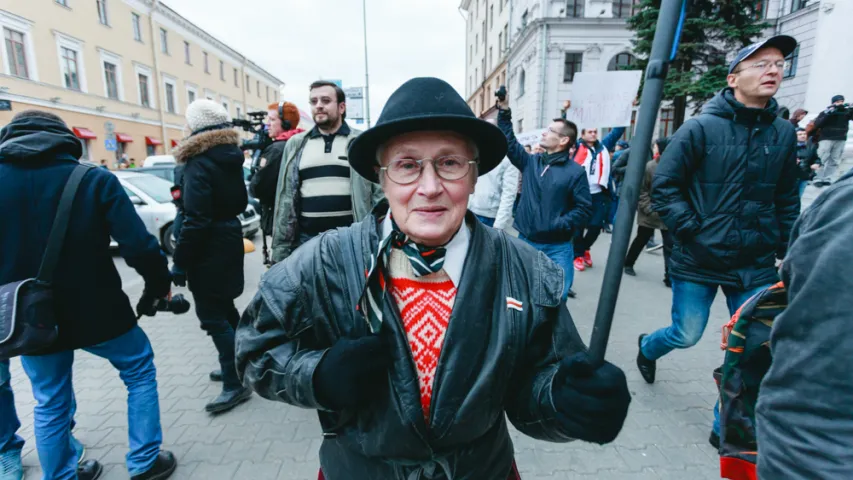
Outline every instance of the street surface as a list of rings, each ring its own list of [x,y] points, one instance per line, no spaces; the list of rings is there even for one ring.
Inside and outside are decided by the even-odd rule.
[[[721,363],[720,328],[729,318],[721,292],[712,307],[711,320],[701,343],[692,349],[677,351],[658,362],[657,383],[647,386],[635,367],[638,334],[668,325],[672,292],[662,284],[663,256],[659,253],[642,254],[635,267],[638,277],[624,276],[606,359],[625,369],[633,399],[624,430],[613,444],[603,447],[584,443],[552,444],[513,434],[518,463],[523,479],[618,479],[719,479],[717,452],[707,443],[716,395],[711,371]],[[215,349],[191,312],[182,316],[162,315],[140,322],[153,343],[156,359],[165,448],[177,454],[179,466],[174,478],[208,480],[231,479],[316,479],[321,433],[315,413],[256,397],[223,416],[213,417],[204,412],[202,407],[218,393],[221,385],[208,381],[208,373],[218,367]],[[104,479],[128,479],[124,463],[127,446],[126,391],[114,369],[104,360],[80,351],[75,358],[74,381],[78,405],[76,435],[88,448],[87,458],[100,460],[105,466]],[[602,234],[593,250],[594,269],[576,273],[574,289],[579,297],[569,301],[569,308],[584,339],[588,342],[611,236]],[[22,428],[19,432],[27,441],[23,456],[27,479],[41,479],[32,427],[34,401],[30,385],[17,360],[12,360],[12,381]],[[241,312],[254,294],[262,269],[259,238],[257,251],[246,257],[246,292],[236,303]],[[126,291],[134,303],[143,290],[140,278],[116,257]],[[817,193],[811,186],[806,194],[809,202]]]

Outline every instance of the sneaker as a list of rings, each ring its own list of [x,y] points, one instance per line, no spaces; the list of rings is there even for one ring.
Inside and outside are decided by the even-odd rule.
[[[624,273],[630,276],[636,276],[636,273],[632,266],[625,266],[624,269]]]
[[[584,265],[588,268],[592,268],[593,264],[590,250],[586,250],[584,254],[583,259]]]
[[[177,461],[173,453],[165,450],[159,453],[157,458],[151,468],[144,473],[132,476],[130,480],[164,480],[170,477],[175,472],[177,465]]]
[[[582,257],[576,257],[574,261],[574,269],[581,272],[585,270],[585,265],[584,261]]]
[[[638,341],[638,353],[636,362],[641,375],[646,382],[650,384],[653,384],[655,380],[656,365],[656,361],[646,358],[643,354],[641,349],[642,341],[646,334],[640,334]]]
[[[650,241],[645,250],[647,253],[651,253],[659,250],[663,248],[663,244],[655,243],[654,241]]]
[[[23,469],[20,450],[13,450],[0,454],[0,480],[23,480]]]
[[[251,398],[252,394],[252,390],[246,387],[242,387],[236,390],[224,391],[216,398],[205,406],[205,410],[209,413],[223,413],[228,411]]]
[[[710,434],[709,441],[709,443],[717,450],[721,449],[720,448],[720,438],[718,434],[712,430]]]
[[[603,232],[606,234],[612,234],[612,229],[610,225],[605,225],[603,228]]]
[[[103,472],[103,466],[98,462],[93,460],[89,460],[78,465],[77,472],[77,476],[78,480],[95,480],[99,478]]]

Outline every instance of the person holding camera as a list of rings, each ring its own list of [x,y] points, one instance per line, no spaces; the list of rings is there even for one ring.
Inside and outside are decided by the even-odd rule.
[[[106,359],[116,368],[127,388],[129,452],[125,460],[132,480],[166,479],[177,466],[173,453],[161,451],[162,437],[154,355],[149,339],[137,323],[140,315],[153,315],[164,298],[169,298],[171,280],[166,258],[156,238],[149,233],[117,178],[105,169],[92,167],[85,171],[71,205],[67,230],[52,275],[51,288],[58,333],[56,341],[37,355],[23,355],[20,361],[31,382],[36,403],[33,420],[38,455],[45,480],[73,478],[88,480],[98,478],[104,468],[94,459],[78,464],[82,452],[71,433],[76,406],[71,373],[76,349],[81,349]],[[0,219],[0,285],[37,277],[66,183],[79,164],[83,146],[61,118],[48,112],[30,110],[19,113],[0,132]],[[146,281],[135,313],[124,291],[110,251],[110,236],[118,242],[120,254]],[[9,411],[4,403],[0,410],[5,417]]]
[[[239,133],[232,128],[231,119],[222,105],[208,99],[198,99],[186,109],[186,121],[191,133],[175,153],[177,163],[185,165],[181,185],[184,218],[173,257],[175,269],[187,274],[174,276],[179,287],[187,282],[194,299],[196,311],[201,327],[211,338],[217,350],[221,370],[210,373],[211,380],[223,382],[222,393],[205,406],[208,413],[223,413],[248,400],[252,392],[243,386],[237,377],[234,360],[234,332],[240,317],[233,301],[244,291],[244,249],[241,225],[237,216],[245,210],[249,201],[242,174],[243,155],[239,147]]]
[[[815,121],[815,127],[820,130],[820,139],[818,147],[818,155],[823,165],[819,171],[813,185],[819,187],[830,185],[836,170],[841,162],[849,128],[849,122],[853,120],[853,105],[845,103],[844,95],[834,95],[832,99],[832,104],[825,110],[819,114]]]

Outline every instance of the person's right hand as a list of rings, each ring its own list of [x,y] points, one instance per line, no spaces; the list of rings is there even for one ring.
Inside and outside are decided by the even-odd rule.
[[[388,370],[393,361],[389,345],[379,335],[370,335],[355,339],[342,337],[329,349],[316,368],[313,377],[315,396],[321,406],[334,410],[341,410],[351,407],[357,407],[366,403],[387,385]]]
[[[507,110],[510,108],[509,105],[509,95],[507,94],[502,102],[499,98],[496,98],[496,105],[499,109],[503,110]]]

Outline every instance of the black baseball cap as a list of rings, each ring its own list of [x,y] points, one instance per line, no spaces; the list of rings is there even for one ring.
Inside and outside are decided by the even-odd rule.
[[[731,74],[738,65],[760,49],[768,47],[774,47],[780,50],[783,56],[786,57],[792,53],[797,46],[797,42],[795,38],[787,35],[778,35],[750,45],[740,50],[734,60],[731,62],[728,73]]]

